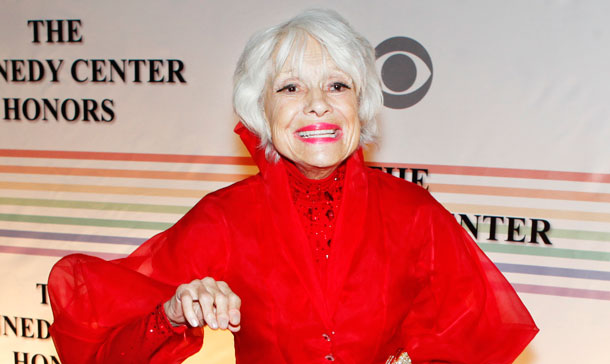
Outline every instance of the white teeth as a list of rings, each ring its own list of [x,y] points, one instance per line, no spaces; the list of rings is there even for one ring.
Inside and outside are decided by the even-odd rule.
[[[302,138],[316,138],[329,137],[336,138],[337,136],[337,130],[333,129],[329,130],[316,130],[299,132],[298,135]]]

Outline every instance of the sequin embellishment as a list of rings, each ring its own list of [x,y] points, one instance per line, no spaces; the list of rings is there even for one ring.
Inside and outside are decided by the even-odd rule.
[[[339,166],[329,177],[319,180],[310,180],[305,177],[292,165],[286,162],[288,178],[293,201],[302,223],[313,249],[316,262],[324,268],[330,253],[331,242],[335,227],[335,219],[338,213],[343,192],[343,184],[345,177],[345,165]]]

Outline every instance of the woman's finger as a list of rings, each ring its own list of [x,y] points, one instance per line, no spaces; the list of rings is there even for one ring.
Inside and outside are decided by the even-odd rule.
[[[239,326],[241,322],[241,314],[240,310],[241,304],[241,300],[236,294],[232,293],[229,296],[229,321],[232,326]]]
[[[226,295],[219,290],[218,290],[214,297],[214,302],[216,309],[216,316],[219,328],[222,329],[227,329],[229,322],[228,305],[229,301]]]
[[[198,321],[199,325],[199,326],[203,327],[205,324],[205,320],[203,319],[203,315],[201,309],[201,307],[198,301],[198,300],[193,302],[193,310]]]
[[[199,322],[193,308],[193,299],[191,293],[185,289],[180,293],[177,297],[181,304],[182,310],[185,318],[191,326],[195,327],[199,327]]]
[[[241,313],[240,315],[241,300],[230,288],[226,282],[220,281],[218,283],[218,287],[227,298],[228,300],[227,312],[229,320],[229,327],[231,326],[235,327],[240,325]]]
[[[212,295],[208,292],[201,290],[198,297],[199,299],[199,304],[201,307],[203,318],[209,327],[213,329],[218,329],[218,322],[216,318],[216,314],[214,308],[214,299]]]

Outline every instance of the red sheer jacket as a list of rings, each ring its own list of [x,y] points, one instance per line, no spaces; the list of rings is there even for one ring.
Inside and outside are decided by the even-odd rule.
[[[242,330],[234,335],[237,364],[272,363],[359,363],[382,364],[401,347],[416,364],[434,363],[489,364],[511,363],[538,331],[530,315],[511,286],[451,215],[422,188],[379,171],[366,168],[360,151],[353,154],[345,164],[339,204],[332,208],[332,243],[324,245],[325,240],[313,239],[317,226],[307,227],[288,179],[286,162],[268,163],[258,146],[259,140],[240,124],[236,129],[259,166],[259,174],[208,195],[172,227],[150,239],[126,258],[109,261],[83,255],[69,255],[57,263],[50,274],[49,289],[55,321],[50,331],[63,364],[104,363],[179,363],[200,349],[203,340],[202,329],[170,326],[160,305],[173,295],[178,285],[208,276],[225,281],[242,299]]]

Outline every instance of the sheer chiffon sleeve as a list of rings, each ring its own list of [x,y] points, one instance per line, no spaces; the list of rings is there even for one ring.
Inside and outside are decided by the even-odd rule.
[[[430,270],[403,325],[403,335],[406,339],[405,347],[414,364],[440,363],[465,364],[495,364],[512,363],[536,334],[538,330],[531,316],[510,284],[466,232],[449,213],[440,207],[438,212],[418,218],[431,220],[423,226],[431,226],[419,237],[432,246],[424,257]]]
[[[70,255],[61,259],[52,269],[49,279],[49,293],[54,316],[51,332],[59,356],[63,364],[102,363],[178,363],[199,350],[202,344],[203,335],[201,328],[170,327],[160,305],[173,296],[178,285],[209,276],[221,280],[226,270],[227,254],[222,216],[218,211],[212,198],[204,199],[171,228],[151,238],[126,258],[112,261],[106,261],[95,257],[79,254]]]

